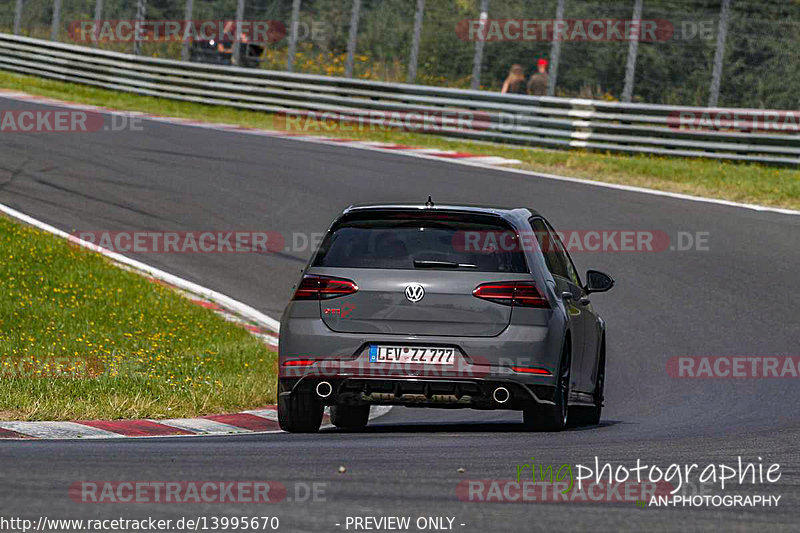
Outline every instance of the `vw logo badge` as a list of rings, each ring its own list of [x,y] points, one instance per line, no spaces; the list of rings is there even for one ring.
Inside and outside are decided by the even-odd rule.
[[[413,283],[408,285],[405,289],[405,296],[410,302],[415,303],[419,301],[423,298],[425,293],[424,289],[422,285],[418,283]]]

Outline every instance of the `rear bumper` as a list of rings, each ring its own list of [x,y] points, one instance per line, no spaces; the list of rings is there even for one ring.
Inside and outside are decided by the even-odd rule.
[[[564,326],[559,313],[552,313],[547,324],[511,324],[496,337],[484,337],[351,333],[334,332],[327,327],[314,309],[306,309],[307,316],[299,316],[301,307],[289,305],[282,321],[279,348],[279,394],[315,393],[316,385],[325,380],[332,385],[332,394],[320,400],[325,404],[372,404],[438,407],[467,407],[481,409],[521,409],[528,406],[553,403],[556,370],[562,350]],[[390,364],[370,362],[369,349],[371,345],[385,345],[451,347],[457,351],[456,361],[451,365]],[[497,387],[506,387],[510,397],[506,402],[496,402],[491,395]],[[547,370],[550,374],[538,374],[515,371],[512,366]],[[286,366],[292,360],[314,361],[307,366]]]
[[[502,377],[464,378],[399,377],[322,375],[311,374],[301,377],[284,377],[279,380],[279,395],[309,394],[316,397],[325,405],[400,405],[414,407],[425,407],[521,410],[528,407],[553,404],[554,387],[550,384],[536,383],[526,383]],[[321,382],[330,384],[330,394],[322,396],[317,390]],[[322,387],[324,393],[328,387]]]

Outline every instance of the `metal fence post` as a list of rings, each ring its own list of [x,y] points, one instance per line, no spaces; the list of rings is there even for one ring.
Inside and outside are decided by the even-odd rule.
[[[298,35],[299,17],[301,6],[301,0],[293,0],[292,9],[290,33],[288,46],[287,61],[287,72],[293,72],[293,65],[296,51]]]
[[[480,79],[483,53],[485,41],[485,32],[488,18],[489,0],[481,0],[478,38],[477,38],[475,46],[475,53],[473,63],[473,70],[470,88],[474,90],[478,89],[480,85]]]
[[[184,31],[181,57],[183,61],[189,61],[191,58],[191,47],[193,39],[193,25],[192,21],[193,15],[193,0],[186,0],[184,20]]]
[[[424,14],[425,0],[417,0],[417,5],[415,14],[412,44],[407,75],[407,83],[413,83],[416,81],[418,62],[418,57]]]
[[[358,27],[360,13],[361,0],[353,0],[350,24],[345,71],[345,76],[349,78],[353,76],[355,48],[356,50]]]
[[[550,55],[550,69],[548,75],[548,79],[547,96],[554,96],[557,79],[561,46],[561,42],[557,37],[554,29]],[[564,17],[565,5],[565,0],[558,0],[556,10],[555,23],[562,21]]]
[[[103,0],[96,0],[95,6],[94,21],[94,26],[92,34],[92,40],[93,46],[98,47],[98,29],[102,18],[103,8]]]
[[[141,33],[140,27],[141,28],[146,16],[146,0],[137,0],[137,9],[135,22],[133,54],[136,55],[140,55],[141,51],[141,42],[138,37]]]
[[[21,22],[23,6],[23,0],[16,0],[15,13],[13,27],[13,31],[14,35],[19,35],[21,30]]]
[[[236,66],[241,66],[241,50],[240,50],[242,27],[242,23],[244,16],[245,4],[245,0],[238,0],[237,4],[235,28],[235,33],[233,53],[233,61]]]
[[[61,12],[62,0],[54,0],[53,7],[52,19],[51,24],[51,35],[50,37],[52,41],[57,41],[59,36],[60,30],[60,22]]]
[[[716,107],[718,103],[720,88],[727,28],[730,12],[731,0],[722,0],[714,60],[708,105],[708,107]]]
[[[635,68],[638,51],[638,46],[641,34],[641,30],[642,0],[635,0],[630,37],[622,98],[622,102],[631,102],[634,83]]]

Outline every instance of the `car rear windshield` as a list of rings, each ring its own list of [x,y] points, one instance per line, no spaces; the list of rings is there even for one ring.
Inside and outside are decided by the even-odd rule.
[[[353,213],[342,218],[326,236],[313,262],[313,266],[326,267],[387,269],[440,269],[519,273],[527,272],[526,262],[517,241],[516,232],[500,217],[490,215],[440,212],[432,213],[414,212]],[[465,242],[473,243],[487,235],[505,235],[504,246],[465,246]]]

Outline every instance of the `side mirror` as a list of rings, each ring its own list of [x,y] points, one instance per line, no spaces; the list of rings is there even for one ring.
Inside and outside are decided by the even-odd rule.
[[[614,279],[602,272],[594,270],[588,270],[586,277],[587,280],[585,289],[587,293],[605,292],[611,289],[615,283]]]

